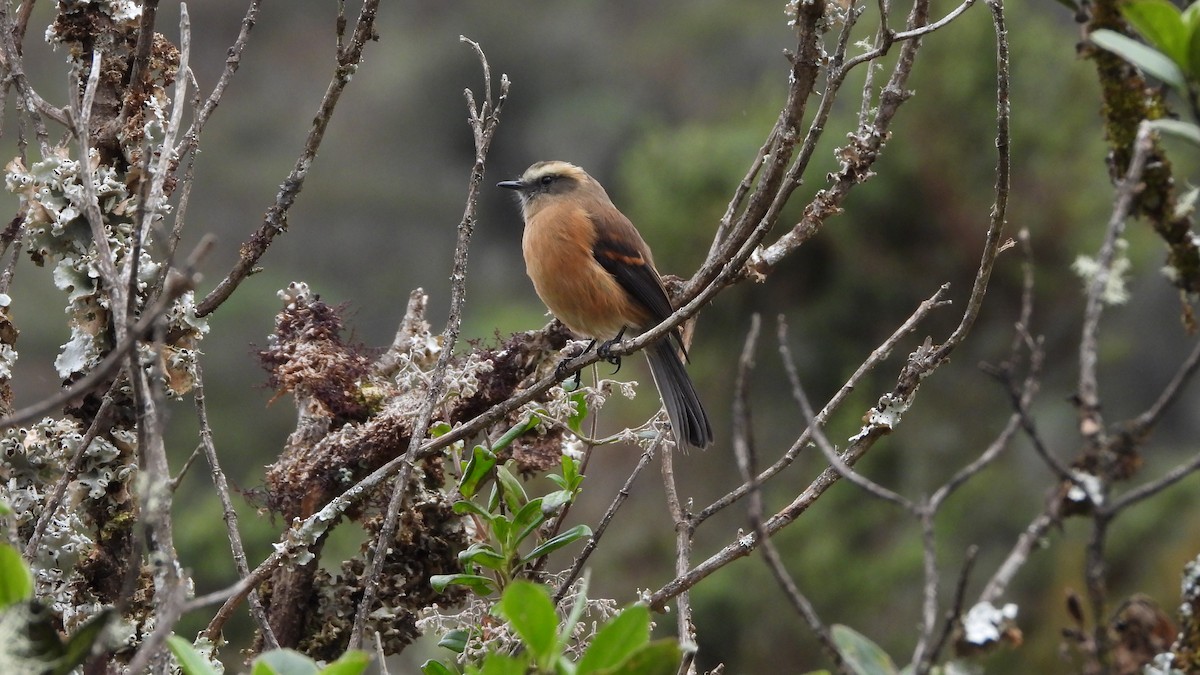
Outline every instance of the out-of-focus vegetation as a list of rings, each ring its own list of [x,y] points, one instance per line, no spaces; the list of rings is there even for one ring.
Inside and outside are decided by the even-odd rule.
[[[473,152],[461,92],[479,80],[475,56],[457,41],[461,33],[477,41],[514,86],[488,165],[491,181],[513,176],[537,159],[564,159],[587,167],[644,233],[663,272],[688,275],[703,258],[719,217],[778,111],[788,70],[782,51],[791,45],[781,1],[510,3],[424,1],[383,6],[376,43],[349,88],[284,234],[270,249],[258,273],[211,319],[212,335],[203,344],[208,403],[225,468],[238,488],[253,491],[293,426],[295,414],[288,400],[273,401],[253,356],[272,328],[279,287],[301,279],[332,303],[347,303],[355,340],[380,347],[390,342],[411,287],[428,289],[434,326],[444,318],[451,254]],[[737,472],[729,447],[730,385],[751,312],[786,316],[801,377],[815,400],[830,396],[869,352],[943,282],[957,306],[964,302],[976,269],[994,191],[995,50],[990,17],[981,3],[947,29],[929,36],[910,83],[915,98],[902,109],[873,181],[857,190],[837,217],[762,284],[732,288],[700,315],[690,369],[714,418],[717,446],[676,461],[685,495],[699,509],[731,488]],[[1046,336],[1046,380],[1032,410],[1053,453],[1070,458],[1075,441],[1072,392],[1083,294],[1069,263],[1098,246],[1113,203],[1093,67],[1076,55],[1080,29],[1064,6],[1047,0],[1012,0],[1007,6],[1012,51],[1013,179],[1008,235],[1028,227],[1038,271],[1032,332]],[[188,221],[221,237],[206,265],[212,283],[223,276],[291,166],[332,64],[333,3],[295,0],[265,6],[240,69],[207,130]],[[827,622],[851,625],[901,660],[911,650],[920,609],[920,535],[913,521],[848,485],[839,485],[777,539],[789,569]],[[1020,298],[1020,260],[1015,250],[1002,255],[979,325],[952,362],[924,383],[920,403],[858,469],[905,495],[932,489],[991,440],[1011,411],[1006,393],[976,365],[1006,357]],[[786,612],[767,570],[754,555],[723,570],[693,591],[701,668],[724,662],[729,672],[802,672],[826,664],[800,618]],[[1134,224],[1129,233],[1134,299],[1106,314],[1101,354],[1106,406],[1119,418],[1143,409],[1174,371],[1189,342],[1178,316],[1179,294],[1159,272],[1163,247],[1151,231]],[[1053,477],[1022,441],[988,475],[965,486],[938,523],[947,585],[970,543],[981,546],[977,570],[992,570],[1041,503]],[[1200,511],[1193,477],[1118,521],[1110,542],[1112,598],[1145,592],[1167,608],[1177,601],[1180,569],[1197,551]],[[500,190],[485,192],[470,261],[464,337],[481,340],[542,325],[544,312],[522,270],[518,212]],[[1082,590],[1085,531],[1070,521],[1016,578],[1007,599],[1018,604],[1025,646],[985,658],[987,673],[1058,672],[1065,589]],[[643,476],[610,537],[592,559],[592,595],[630,602],[635,589],[661,586],[672,570],[672,534],[659,483]],[[176,538],[202,593],[235,579],[219,509],[204,471],[191,472],[176,503]],[[762,344],[752,392],[759,452],[772,459],[804,428],[770,340]],[[55,300],[41,316],[20,307],[15,319],[22,328],[18,404],[38,399],[58,387],[51,362],[66,335]],[[203,91],[212,87],[245,9],[238,3],[192,3],[193,66]],[[638,450],[606,446],[594,457],[571,519],[594,524],[636,460]],[[1144,472],[1154,476],[1197,446],[1196,396],[1189,393],[1160,426]],[[959,318],[953,308],[936,316],[857,391],[846,411],[866,410],[891,385],[904,356],[928,334],[944,334]],[[616,430],[658,407],[647,374],[631,361],[622,373],[643,381],[637,403],[605,408],[600,424]],[[242,527],[252,562],[267,556],[279,528],[242,503]],[[724,545],[745,516],[739,505],[720,515],[697,539],[698,560]],[[172,408],[171,462],[181,463],[195,446],[195,425],[186,402]],[[784,222],[791,222],[834,164],[830,136]],[[31,38],[26,57],[35,83],[51,91],[61,56],[36,57],[46,46]],[[52,289],[48,273],[17,275],[13,294]],[[797,487],[826,465],[813,450],[793,471]],[[836,443],[856,432],[861,420],[843,413],[828,431]],[[1170,146],[1180,175],[1190,176],[1189,148]],[[778,484],[766,490],[768,510],[795,495]],[[829,127],[840,128],[859,111],[843,104]],[[29,32],[39,32],[53,8],[39,5]],[[954,6],[940,0],[934,16]]]

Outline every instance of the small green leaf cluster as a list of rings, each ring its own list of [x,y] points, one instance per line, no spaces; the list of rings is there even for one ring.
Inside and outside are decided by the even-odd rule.
[[[529,419],[506,432],[492,447],[475,446],[469,457],[461,462],[461,476],[458,487],[462,499],[454,504],[454,512],[475,518],[480,539],[458,555],[463,573],[432,576],[431,583],[438,592],[453,584],[463,585],[483,597],[503,590],[523,571],[551,552],[592,534],[590,527],[581,524],[543,540],[538,538],[541,526],[579,493],[582,483],[578,460],[564,454],[561,460],[561,473],[547,476],[559,489],[540,497],[530,498],[521,482],[507,466],[499,464],[497,453],[540,423],[537,415],[531,415]],[[482,504],[473,501],[489,478],[494,478],[486,501]]]
[[[365,652],[353,650],[348,651],[339,658],[323,667],[307,656],[291,649],[275,649],[259,655],[251,664],[250,675],[360,675],[365,672],[370,662],[370,658]],[[216,675],[217,671],[213,667],[188,641],[176,635],[168,637],[168,647],[176,659],[184,675]]]
[[[427,661],[422,668],[424,675],[524,675],[528,673],[552,675],[668,675],[676,672],[682,657],[681,649],[675,639],[650,641],[650,616],[648,608],[641,604],[631,605],[600,627],[576,663],[567,658],[567,649],[586,605],[586,599],[582,593],[576,596],[570,615],[561,624],[546,586],[516,579],[506,587],[496,609],[520,639],[519,645],[509,653],[493,651],[484,656],[480,664],[467,664],[462,669],[436,661]]]
[[[64,642],[57,631],[50,609],[33,597],[34,586],[31,571],[17,550],[7,543],[0,543],[0,673],[28,673],[42,675],[65,675],[83,663],[91,654],[113,613],[111,609],[103,609],[78,629]]]
[[[916,669],[910,664],[899,670],[889,655],[880,647],[864,635],[845,625],[833,625],[830,630],[831,637],[848,670],[858,675],[911,675]],[[945,666],[932,666],[929,671],[933,675],[943,675],[950,672],[972,672],[960,664],[949,664]],[[807,675],[829,675],[829,671],[816,671]]]
[[[1113,30],[1099,29],[1090,33],[1090,40],[1096,45],[1121,57],[1147,74],[1164,82],[1184,97],[1192,109],[1193,117],[1200,113],[1200,108],[1197,104],[1200,86],[1200,1],[1181,10],[1168,0],[1129,0],[1121,5],[1122,14],[1144,39],[1145,44]],[[1193,123],[1168,119],[1152,120],[1151,125],[1157,130],[1175,135],[1200,146],[1200,127]]]

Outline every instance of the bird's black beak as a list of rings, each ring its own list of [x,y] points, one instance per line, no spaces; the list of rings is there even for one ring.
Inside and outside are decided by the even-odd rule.
[[[497,183],[497,187],[514,190],[519,190],[524,189],[525,185],[522,181],[518,180],[511,180],[507,181],[502,181]]]

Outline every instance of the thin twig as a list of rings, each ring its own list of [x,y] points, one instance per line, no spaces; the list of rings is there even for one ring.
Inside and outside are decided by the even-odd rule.
[[[1176,466],[1157,479],[1149,482],[1122,494],[1116,498],[1105,508],[1106,512],[1114,515],[1135,504],[1147,498],[1155,495],[1186,477],[1192,473],[1200,469],[1200,453],[1196,453],[1190,460]]]
[[[556,605],[565,597],[571,585],[578,577],[582,570],[584,565],[597,546],[600,540],[615,516],[617,511],[630,496],[633,483],[654,456],[662,444],[664,435],[658,434],[650,445],[642,454],[638,462],[604,514],[583,549],[575,559],[555,594],[554,601]]]
[[[195,366],[194,386],[193,393],[198,421],[201,445],[210,468],[210,473],[223,509],[223,516],[236,569],[240,578],[246,578],[250,572],[246,554],[238,526],[238,518],[232,500],[226,475],[220,466],[207,413],[203,375],[199,362]],[[270,649],[278,648],[279,644],[269,623],[268,617],[256,590],[251,590],[248,597],[251,613],[259,627],[266,647]]]
[[[917,505],[907,498],[883,486],[856,472],[842,459],[817,422],[812,407],[799,379],[798,372],[790,350],[787,345],[787,325],[784,316],[779,314],[777,333],[780,354],[792,389],[792,395],[800,409],[807,426],[807,431],[833,469],[837,471],[841,476],[873,496],[895,504],[914,514],[920,513]]]
[[[761,486],[757,480],[757,453],[753,439],[748,390],[749,374],[753,368],[753,351],[758,338],[760,319],[757,313],[752,316],[751,328],[745,341],[735,384],[734,415],[734,439],[733,446],[743,481],[753,485],[748,500],[748,515],[751,526],[762,542],[761,552],[768,567],[796,611],[807,624],[836,671],[844,675],[853,675],[853,671],[846,663],[824,622],[820,618],[811,602],[801,591],[787,570],[776,548],[763,528],[764,512]]]
[[[1133,433],[1140,436],[1149,432],[1157,423],[1167,408],[1178,399],[1179,395],[1185,386],[1192,378],[1200,365],[1200,341],[1198,341],[1185,361],[1177,371],[1172,379],[1152,406],[1129,423]]]
[[[1009,584],[1016,574],[1026,563],[1031,553],[1041,545],[1043,538],[1049,530],[1061,521],[1055,505],[1050,504],[1028,524],[1003,562],[985,586],[979,597],[979,602],[995,603],[1005,592]]]
[[[374,24],[380,0],[364,0],[356,26],[353,39],[343,54],[339,55],[338,65],[323,97],[301,153],[277,194],[275,201],[267,211],[262,224],[256,233],[240,247],[240,257],[232,270],[196,307],[195,314],[201,318],[215,311],[253,270],[276,236],[287,229],[289,211],[303,187],[305,179],[316,156],[333,113],[341,95],[360,65],[365,44],[374,37]],[[243,25],[244,33],[250,30],[244,20]]]
[[[149,70],[149,63],[154,42],[156,17],[159,0],[142,0],[137,33],[137,42],[135,46],[130,72],[129,86],[125,97],[125,105],[117,122],[122,128],[127,120],[137,112],[136,106],[144,100],[144,94],[149,78],[146,74]],[[186,72],[185,68],[180,72]]]
[[[995,263],[1002,249],[1002,236],[1007,214],[1007,207],[1011,185],[1011,135],[1010,70],[1009,49],[1003,5],[1001,0],[986,0],[992,13],[996,45],[996,155],[994,199],[983,252],[976,274],[976,278],[961,321],[951,335],[936,351],[932,358],[935,362],[949,357],[950,353],[966,338],[980,312]]]
[[[239,67],[242,55],[249,40],[249,34],[255,25],[262,0],[251,0],[242,21],[238,37],[228,51],[225,67],[211,93],[197,112],[189,129],[179,147],[175,148],[175,156],[182,156],[185,145],[194,151],[198,144],[198,138],[205,124],[218,105],[232,77]]]
[[[8,13],[9,3],[4,1],[0,6],[0,53],[4,61],[4,68],[7,72],[4,85],[11,81],[16,87],[18,94],[18,110],[23,109],[33,127],[43,156],[49,156],[49,136],[42,115],[47,115],[65,127],[70,127],[71,123],[66,113],[51,106],[41,98],[31,86],[24,71],[23,60],[12,20]],[[20,136],[24,143],[24,133]]]
[[[968,582],[976,561],[979,549],[977,545],[969,545],[966,551],[964,562],[956,585],[955,594],[950,607],[945,616],[942,630],[933,646],[925,653],[925,658],[917,667],[917,673],[926,673],[937,659],[962,615]]]
[[[83,208],[97,251],[96,262],[102,284],[109,296],[109,308],[113,315],[111,321],[118,344],[126,339],[128,308],[125,295],[125,290],[115,264],[116,259],[110,245],[103,217],[96,194],[95,167],[92,160],[90,126],[92,109],[101,72],[102,53],[97,50],[92,53],[91,66],[82,101],[73,107],[80,150],[80,161],[83,171],[81,183],[84,201]]]
[[[176,76],[174,94],[171,101],[172,108],[170,117],[164,131],[164,135],[155,164],[148,164],[152,170],[148,196],[139,206],[139,243],[145,240],[150,225],[161,212],[166,200],[164,193],[166,181],[171,172],[171,162],[177,157],[173,150],[174,142],[180,130],[187,91],[191,42],[191,25],[186,3],[180,3],[180,36],[178,72]],[[150,158],[156,154],[147,150],[144,157]]]
[[[1150,154],[1153,150],[1153,135],[1147,122],[1143,122],[1139,128],[1128,170],[1118,186],[1114,207],[1106,229],[1105,238],[1096,259],[1097,267],[1095,275],[1087,286],[1083,325],[1081,332],[1079,355],[1079,378],[1077,391],[1081,433],[1086,441],[1098,448],[1103,442],[1104,426],[1100,410],[1097,375],[1099,323],[1105,303],[1105,289],[1109,282],[1117,249],[1117,243],[1124,231],[1124,226],[1133,208],[1135,198],[1140,189],[1142,177]]]
[[[689,567],[693,541],[694,529],[679,497],[674,476],[673,463],[674,448],[669,446],[660,453],[661,468],[668,511],[671,516],[675,531],[675,574],[684,574]],[[679,639],[685,651],[694,654],[696,643],[695,627],[692,621],[690,595],[685,591],[676,595],[677,615],[677,628]],[[685,667],[681,666],[681,671],[685,671]]]
[[[901,340],[914,330],[933,310],[946,304],[942,299],[949,286],[943,285],[931,296],[920,304],[905,322],[877,347],[872,352],[814,418],[822,426],[830,415],[845,402],[864,378],[888,357]],[[810,443],[811,432],[806,428],[782,457],[759,474],[756,479],[759,483],[764,483],[791,464],[802,449]],[[697,513],[694,519],[697,525],[718,512],[731,505],[749,493],[751,486],[750,482],[745,482]]]
[[[433,412],[445,389],[445,378],[461,326],[466,290],[466,271],[469,245],[474,229],[479,191],[484,176],[487,153],[498,124],[502,107],[507,98],[508,80],[503,76],[499,98],[491,99],[491,78],[490,67],[482,50],[476,42],[460,37],[475,50],[484,73],[486,99],[477,107],[469,89],[465,92],[475,144],[476,154],[469,181],[466,205],[459,226],[451,276],[452,284],[449,316],[442,337],[442,349],[437,363],[427,381],[426,399],[413,425],[409,446],[393,485],[391,501],[376,539],[374,552],[363,574],[363,597],[359,603],[350,634],[349,648],[356,649],[362,644],[366,621],[376,597],[379,576],[399,522],[400,513],[408,499],[410,477],[430,423]]]

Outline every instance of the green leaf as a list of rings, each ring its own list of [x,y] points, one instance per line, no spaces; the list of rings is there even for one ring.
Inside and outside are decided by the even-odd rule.
[[[83,663],[91,655],[94,644],[102,635],[107,624],[114,614],[113,609],[105,609],[94,616],[72,634],[66,643],[64,653],[58,665],[52,672],[56,675],[65,675]]]
[[[510,533],[512,529],[512,521],[502,515],[498,515],[491,521],[492,537],[501,547],[501,552],[505,554],[512,554],[510,542]]]
[[[482,668],[480,671],[481,675],[525,675],[528,668],[528,659],[500,654],[489,654],[484,660]]]
[[[451,431],[453,427],[449,423],[442,421],[434,424],[429,427],[429,434],[431,438],[437,438],[442,436]]]
[[[1193,82],[1200,76],[1200,11],[1190,12],[1185,17],[1185,34],[1186,60],[1182,67]],[[1190,11],[1197,5],[1193,4],[1189,9]]]
[[[542,507],[543,502],[542,498],[535,498],[524,505],[514,517],[512,523],[511,538],[506,547],[512,552],[538,527],[545,521],[546,517]]]
[[[1181,68],[1187,69],[1189,61],[1188,56],[1189,34],[1179,9],[1168,0],[1130,0],[1121,4],[1120,8],[1123,15],[1151,46],[1169,57]]]
[[[637,650],[626,660],[616,667],[603,670],[595,671],[594,675],[672,675],[677,672],[680,663],[682,659],[682,651],[675,639],[664,639],[645,644]]]
[[[1150,127],[1156,131],[1178,137],[1198,146],[1200,146],[1200,127],[1193,123],[1179,120],[1167,119],[1160,119],[1149,122]]]
[[[893,661],[879,646],[858,632],[846,626],[838,624],[831,627],[832,639],[848,665],[854,672],[860,675],[895,675],[897,671]]]
[[[319,666],[312,659],[301,653],[291,649],[275,649],[262,654],[253,661],[251,675],[317,675]]]
[[[425,675],[456,675],[456,672],[448,667],[444,664],[438,661],[432,660],[428,660],[421,665],[421,672]]]
[[[475,495],[481,482],[488,476],[495,466],[497,459],[495,454],[482,446],[475,446],[471,457],[463,471],[459,486],[459,491],[465,498],[469,499]]]
[[[584,675],[620,665],[638,649],[649,642],[650,628],[650,611],[643,605],[635,604],[627,608],[603,626],[596,634],[578,665],[577,675]]]
[[[561,459],[562,475],[567,484],[566,489],[573,491],[577,490],[582,481],[583,476],[579,473],[581,461],[564,453]]]
[[[570,502],[572,498],[572,493],[566,489],[554,491],[542,497],[541,507],[543,512],[547,514],[554,513],[565,504]]]
[[[588,411],[586,403],[586,399],[582,391],[578,391],[569,395],[568,399],[572,404],[572,412],[567,421],[570,429],[578,435],[582,435],[581,428],[582,422],[586,418]]]
[[[0,543],[0,608],[9,606],[32,596],[33,588],[33,580],[31,572],[18,551],[8,543]]]
[[[488,569],[499,570],[507,568],[507,559],[488,544],[479,542],[472,545],[458,554],[458,560],[465,567],[472,562]]]
[[[177,661],[184,675],[216,675],[216,671],[208,661],[185,639],[177,635],[173,634],[167,637],[167,646]]]
[[[5,499],[0,499],[0,516],[4,516],[11,515],[13,512],[11,507]]]
[[[441,638],[437,644],[439,646],[461,654],[466,648],[470,638],[470,631],[462,629],[455,629],[448,632]]]
[[[349,650],[336,660],[327,665],[319,671],[320,675],[360,675],[365,672],[371,661],[371,657],[366,652],[358,650]]]
[[[472,514],[478,516],[486,522],[490,522],[495,516],[491,513],[479,505],[469,500],[461,500],[454,503],[452,508],[455,513],[461,515]]]
[[[559,637],[558,648],[560,652],[564,650],[586,608],[587,602],[587,594],[590,583],[590,572],[584,571],[576,590],[571,609],[562,625]]]
[[[522,563],[533,561],[573,542],[592,535],[592,530],[587,525],[581,524],[561,533],[536,547],[521,559]]]
[[[517,579],[505,589],[500,605],[500,610],[523,641],[536,662],[544,666],[554,661],[557,635],[557,615],[547,589],[540,585]]]
[[[1200,8],[1194,1],[1182,12],[1181,16],[1185,29],[1190,32],[1194,30],[1200,23]]]
[[[518,512],[528,501],[528,497],[521,484],[509,470],[504,466],[499,466],[496,470],[497,479],[501,486],[504,500],[510,511],[514,513]]]
[[[505,448],[518,438],[537,426],[540,422],[540,417],[536,415],[531,415],[525,421],[514,426],[507,431],[492,445],[493,450],[500,450]]]
[[[1171,58],[1156,50],[1117,32],[1105,29],[1099,29],[1092,32],[1088,38],[1095,44],[1123,58],[1146,73],[1180,90],[1186,90],[1186,82],[1182,71]]]
[[[447,574],[445,575],[433,575],[430,579],[431,586],[436,592],[441,593],[451,584],[466,586],[478,595],[486,596],[495,590],[495,582],[489,577],[471,574]]]

